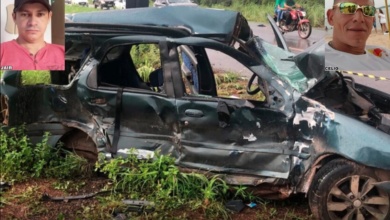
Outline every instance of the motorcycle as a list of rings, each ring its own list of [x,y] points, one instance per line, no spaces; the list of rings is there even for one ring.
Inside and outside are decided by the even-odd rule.
[[[292,32],[297,30],[298,31],[298,35],[303,39],[307,39],[311,34],[312,28],[310,22],[306,17],[306,11],[301,6],[300,8],[296,8],[290,9],[284,13],[290,13],[291,18],[292,20],[290,24],[285,26],[286,22],[286,20],[285,19],[281,19],[279,23],[279,28],[282,33],[283,34],[287,32]],[[275,15],[274,19],[276,22],[277,15]],[[282,28],[284,25],[286,29]]]

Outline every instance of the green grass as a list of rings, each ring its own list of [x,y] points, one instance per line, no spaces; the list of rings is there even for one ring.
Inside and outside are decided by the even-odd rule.
[[[50,84],[51,80],[50,73],[50,71],[36,71],[30,70],[32,71],[22,71],[22,84],[25,85],[44,84]]]
[[[100,9],[96,9],[91,7],[86,7],[78,5],[73,4],[71,5],[65,4],[65,13],[68,14],[78,13],[83,12],[87,12],[100,11]]]

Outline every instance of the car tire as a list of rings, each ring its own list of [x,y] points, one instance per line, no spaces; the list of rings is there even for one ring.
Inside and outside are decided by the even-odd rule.
[[[337,159],[325,164],[317,173],[314,177],[309,193],[309,204],[313,214],[316,219],[328,220],[349,219],[390,219],[390,197],[388,193],[378,188],[371,183],[379,182],[379,178],[375,174],[372,169],[362,166],[350,161],[342,159]]]
[[[98,6],[96,5],[94,5],[94,6],[96,10]]]
[[[68,150],[73,152],[89,161],[89,162],[94,163],[96,162],[98,158],[98,154],[96,146],[93,140],[85,133],[81,131],[75,131],[66,135],[62,141],[65,145],[65,150]]]

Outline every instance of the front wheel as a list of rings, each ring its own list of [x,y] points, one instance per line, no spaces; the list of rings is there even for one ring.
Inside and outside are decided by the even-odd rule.
[[[314,177],[312,185],[309,194],[309,204],[314,216],[318,219],[329,220],[340,220],[344,219],[359,220],[373,219],[380,220],[390,219],[390,197],[388,193],[374,185],[380,180],[371,169],[343,159],[339,159],[330,162],[323,166]]]
[[[298,26],[298,34],[302,39],[306,39],[311,35],[312,29],[312,28],[309,22],[304,22],[306,23],[303,23],[299,25]]]

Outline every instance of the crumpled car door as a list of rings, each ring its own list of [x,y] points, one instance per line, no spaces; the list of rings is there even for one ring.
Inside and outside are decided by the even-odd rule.
[[[90,65],[96,65],[85,79],[80,84],[79,96],[84,100],[84,104],[95,117],[96,121],[106,132],[108,139],[111,153],[116,154],[128,154],[130,148],[139,148],[153,151],[160,148],[163,151],[172,146],[173,136],[176,129],[176,120],[175,99],[170,96],[169,91],[165,94],[159,93],[147,87],[137,88],[124,82],[135,78],[126,78],[129,69],[124,69],[120,67],[116,70],[117,63],[106,68],[103,67],[104,54],[98,61],[92,61]],[[129,37],[113,38],[105,42],[102,48],[117,48],[129,47],[134,44],[140,43],[145,44],[145,38],[134,36]],[[105,77],[104,73],[113,79],[116,84],[110,84],[96,81]],[[160,39],[151,37],[150,41],[158,44]],[[122,52],[129,57],[130,50]],[[125,61],[119,60],[118,65],[122,65]],[[89,86],[85,86],[93,80],[96,80]],[[107,52],[100,51],[96,54],[103,54]],[[168,81],[164,87],[169,87]],[[115,62],[115,58],[108,62]]]
[[[289,150],[294,144],[288,140],[288,118],[281,112],[269,109],[264,103],[231,98],[223,98],[212,95],[199,94],[191,95],[178,93],[177,102],[178,119],[180,124],[180,157],[178,161],[180,165],[197,169],[211,170],[225,173],[246,174],[284,178],[288,177],[291,167],[290,156],[295,153]],[[212,70],[206,53],[197,47],[195,55],[189,57],[197,57],[199,79],[208,79],[210,80],[199,80],[200,94],[204,88],[203,83],[214,83],[212,87],[216,87]],[[174,76],[181,77],[179,68]],[[175,84],[175,89],[183,86]],[[180,80],[175,82],[184,83]]]

